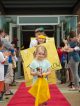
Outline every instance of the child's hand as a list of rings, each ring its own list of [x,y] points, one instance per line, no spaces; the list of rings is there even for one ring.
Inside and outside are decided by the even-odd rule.
[[[3,54],[5,57],[9,55],[9,53],[7,52],[3,52]]]
[[[37,72],[37,76],[40,77],[44,76],[39,72]]]
[[[43,73],[42,76],[45,77],[46,77],[46,73]]]

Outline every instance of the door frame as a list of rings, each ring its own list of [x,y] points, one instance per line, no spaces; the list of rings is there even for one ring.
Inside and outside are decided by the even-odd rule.
[[[20,43],[20,31],[21,31],[20,26],[17,25],[17,24],[11,23],[9,24],[9,35],[10,35],[10,42],[12,42],[13,39],[13,29],[15,27],[17,28],[17,38],[18,38],[18,42],[17,45],[19,47],[19,51],[20,51],[20,47],[22,46],[20,44],[22,44]],[[20,78],[21,75],[21,61],[20,60],[22,60],[20,59],[20,54],[19,54],[19,57],[18,57],[18,72],[17,72],[17,78]],[[20,53],[20,52],[19,52]]]
[[[11,23],[9,25],[9,32],[10,38],[10,42],[12,42],[13,38],[13,31],[12,30],[15,26],[17,29],[17,24]]]

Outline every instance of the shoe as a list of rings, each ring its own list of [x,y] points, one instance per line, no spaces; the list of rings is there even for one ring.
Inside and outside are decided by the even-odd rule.
[[[61,84],[65,84],[65,82],[61,82]]]
[[[10,93],[5,93],[5,95],[13,95],[13,92],[10,91]]]
[[[68,90],[72,91],[78,91],[78,89],[77,88],[73,86],[73,87]]]
[[[5,97],[5,99],[9,99],[9,97]]]
[[[70,83],[68,86],[69,88],[73,88],[74,84],[75,83],[71,82]]]
[[[16,82],[12,82],[14,83],[10,84],[10,86],[16,86]]]
[[[14,84],[10,84],[10,86],[16,86],[16,84],[12,83]]]

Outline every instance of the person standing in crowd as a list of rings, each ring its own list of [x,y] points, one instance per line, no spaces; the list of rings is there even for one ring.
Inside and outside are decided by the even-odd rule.
[[[14,76],[12,75],[13,71],[12,71],[13,70],[10,63],[11,61],[9,61],[9,58],[10,56],[9,55],[8,60],[5,62],[5,65],[4,65],[4,72],[5,72],[5,94],[12,94],[9,89],[10,80],[8,80],[9,79],[11,78],[12,81],[12,77]],[[0,42],[3,44],[4,47],[4,50],[3,51],[5,52],[5,51],[9,51],[8,54],[10,51],[13,51],[12,44],[10,43],[9,39],[6,38],[6,34],[4,30],[0,29]],[[9,75],[10,77],[7,77]],[[11,77],[10,74],[11,74]],[[7,79],[7,80],[6,80]]]
[[[12,44],[11,46],[11,44],[5,37],[6,34],[4,30],[0,29],[0,40],[5,48],[7,49],[11,49]]]
[[[12,95],[14,93],[11,92],[10,85],[13,81],[13,69],[12,65],[13,61],[12,56],[14,52],[14,50],[9,50],[8,63],[8,68],[7,72],[5,76],[5,95]]]
[[[35,31],[35,39],[33,40],[31,40],[29,48],[30,46],[30,48],[36,46],[38,41],[37,40],[39,35],[45,35],[44,28],[40,27],[41,28],[37,28]]]
[[[65,38],[64,40],[63,38],[63,40],[65,44],[65,46],[67,49],[66,48],[67,57],[66,70],[66,82],[70,82],[69,83],[68,87],[73,88],[74,88],[74,84],[73,81],[74,83],[73,77],[73,73],[69,66],[69,55],[68,57],[69,52],[72,52],[73,50],[74,49],[69,46],[69,41],[70,39],[68,34]]]
[[[67,53],[65,49],[65,44],[66,43],[62,42],[61,41],[60,46],[57,50],[59,57],[62,67],[62,69],[60,71],[60,76],[61,84],[65,83],[66,81],[66,68],[65,67],[67,59]]]
[[[42,78],[44,77],[47,81],[48,76],[51,72],[51,68],[50,70],[51,65],[49,61],[46,59],[47,55],[47,51],[45,47],[43,46],[38,46],[35,51],[34,54],[34,59],[30,65],[31,73],[31,74],[33,77],[33,86],[34,84],[39,77]],[[39,106],[46,106],[47,103],[45,102],[46,103],[43,103]]]
[[[77,38],[79,49],[80,47],[80,22],[79,22],[77,27],[78,29],[77,33],[78,31],[78,34]],[[79,79],[79,84],[80,82],[80,61],[79,63],[78,69]],[[80,55],[80,49],[79,51],[79,57]]]
[[[80,22],[78,22],[77,30],[78,29],[77,31],[79,36],[80,32]]]
[[[11,42],[13,51],[12,55],[12,59],[13,63],[12,61],[13,74],[13,81],[11,85],[14,86],[16,85],[15,76],[16,70],[18,59],[16,55],[17,50],[16,46],[14,42]]]
[[[4,64],[7,58],[8,57],[4,58],[4,55],[2,51],[3,47],[2,43],[0,41],[0,102],[3,101],[4,88]]]
[[[78,51],[76,49],[77,45],[77,41],[76,34],[74,31],[71,31],[69,34],[69,44],[72,49],[73,47],[73,51],[69,53],[69,67],[73,74],[74,85],[73,89],[75,89],[79,90],[80,89],[79,86],[79,79],[78,70],[78,66],[80,61],[80,57]]]

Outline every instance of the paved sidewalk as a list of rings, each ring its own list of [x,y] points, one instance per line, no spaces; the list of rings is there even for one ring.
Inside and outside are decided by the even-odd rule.
[[[71,102],[71,106],[80,106],[80,92],[78,91],[74,91],[67,87],[67,83],[66,85],[64,84],[58,84],[58,86],[61,92],[62,92],[69,102],[70,104]]]

